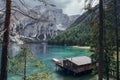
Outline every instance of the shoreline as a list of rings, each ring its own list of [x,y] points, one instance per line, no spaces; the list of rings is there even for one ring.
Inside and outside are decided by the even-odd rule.
[[[79,49],[83,49],[90,50],[90,46],[71,46],[74,48]]]

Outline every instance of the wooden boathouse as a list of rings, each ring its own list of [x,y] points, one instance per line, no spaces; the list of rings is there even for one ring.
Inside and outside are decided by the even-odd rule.
[[[91,58],[86,56],[81,56],[77,57],[67,58],[64,60],[59,60],[55,58],[52,59],[53,61],[56,65],[57,66],[61,68],[65,69],[72,72],[76,74],[79,73],[90,70],[92,70],[94,67],[92,64]]]

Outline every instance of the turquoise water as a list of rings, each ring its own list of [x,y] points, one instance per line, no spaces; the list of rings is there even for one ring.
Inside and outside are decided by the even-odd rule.
[[[82,79],[86,77],[91,77],[89,73],[89,75],[85,75],[79,76],[76,77],[71,74],[68,74],[63,71],[59,70],[60,71],[56,70],[56,66],[55,65],[52,61],[52,58],[56,58],[61,60],[69,57],[84,56],[89,56],[94,53],[92,53],[87,50],[80,49],[76,49],[71,47],[57,46],[51,46],[44,43],[45,44],[27,44],[27,46],[29,46],[32,50],[37,59],[42,61],[46,64],[46,68],[43,70],[48,70],[52,73],[51,75],[51,79],[48,80],[88,80],[86,79]],[[19,53],[19,45],[13,44],[11,48],[10,46],[10,53],[11,55],[15,55],[18,51]],[[21,80],[21,77],[16,75],[9,74],[9,79],[7,80]],[[30,70],[29,68],[27,72],[27,74],[32,73],[35,69]],[[40,72],[40,69],[36,69],[39,70]]]

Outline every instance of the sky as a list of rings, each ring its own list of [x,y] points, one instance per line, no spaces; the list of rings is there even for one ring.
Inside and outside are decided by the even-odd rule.
[[[52,4],[55,4],[57,8],[63,9],[63,11],[65,14],[72,15],[78,15],[79,13],[79,15],[83,13],[84,12],[86,11],[84,10],[85,4],[85,0],[49,0],[54,3]],[[94,1],[93,6],[95,6],[98,2],[100,0],[92,0]],[[90,0],[88,0],[88,1],[89,1]]]
[[[56,7],[63,10],[63,13],[69,15],[69,16],[74,15],[80,15],[84,12],[86,11],[84,10],[85,4],[85,0],[47,0],[45,1],[49,1],[53,4],[57,6]],[[40,4],[36,1],[38,0],[33,0],[32,2],[29,0],[23,0],[32,5],[38,5]],[[98,3],[99,0],[92,0],[94,1],[93,5],[94,4],[93,6]],[[89,1],[91,0],[87,0]]]
[[[63,12],[66,14],[70,15],[74,15],[81,14],[83,12],[84,6],[84,0],[50,0],[54,3],[52,4],[55,4],[57,8],[63,9]]]

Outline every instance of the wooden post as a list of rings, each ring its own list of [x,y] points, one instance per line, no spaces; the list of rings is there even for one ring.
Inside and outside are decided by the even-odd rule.
[[[73,75],[76,76],[76,75],[75,71]]]

